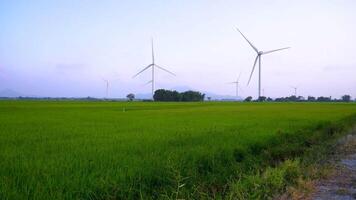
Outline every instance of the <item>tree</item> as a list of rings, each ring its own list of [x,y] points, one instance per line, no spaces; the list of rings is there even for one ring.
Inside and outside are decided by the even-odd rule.
[[[329,97],[325,97],[321,96],[317,98],[317,101],[322,102],[326,102],[331,101],[331,98]]]
[[[180,92],[167,90],[161,89],[157,90],[156,90],[153,97],[155,101],[180,101],[181,97],[181,94],[179,93]]]
[[[342,97],[342,101],[346,102],[350,102],[351,98],[351,96],[349,95],[343,95]]]
[[[299,101],[304,101],[306,99],[302,96],[298,96],[297,99]]]
[[[307,101],[315,101],[316,99],[316,98],[312,96],[308,96]]]
[[[298,99],[295,95],[291,95],[293,96],[290,96],[288,101],[298,101]]]
[[[171,100],[174,101],[180,101],[181,99],[181,94],[178,92],[174,90],[171,94]]]
[[[203,101],[205,96],[206,95],[199,92],[190,90],[189,91],[183,92],[181,95],[181,101]]]
[[[162,89],[159,89],[154,92],[154,96],[153,97],[154,101],[167,101],[167,94],[166,90]]]
[[[250,96],[247,97],[247,99],[246,97],[244,101],[247,102],[251,102],[252,101],[252,97]]]
[[[187,91],[182,93],[176,92],[178,91],[173,91],[161,89],[157,90],[156,90],[153,97],[155,101],[203,101],[205,96],[206,95],[196,91]]]
[[[266,100],[267,98],[265,96],[261,96],[258,98],[258,102],[259,100],[261,102]]]
[[[166,94],[165,90],[161,89],[157,90],[154,92],[154,93],[153,97],[154,101],[164,101],[165,97],[165,92]]]
[[[133,101],[135,97],[136,96],[132,93],[128,94],[126,97],[130,100],[128,101]]]
[[[211,101],[211,97],[207,97],[208,101]]]

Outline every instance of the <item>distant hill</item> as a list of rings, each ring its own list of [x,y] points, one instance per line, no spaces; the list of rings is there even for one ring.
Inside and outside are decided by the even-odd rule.
[[[231,101],[242,101],[243,99],[243,98],[239,96],[237,99],[236,96],[227,95],[223,95],[207,92],[202,92],[205,93],[205,97],[208,98],[206,97],[211,97],[211,100],[216,100]]]
[[[152,99],[152,94],[150,93],[143,93],[139,94],[135,94],[135,99]]]

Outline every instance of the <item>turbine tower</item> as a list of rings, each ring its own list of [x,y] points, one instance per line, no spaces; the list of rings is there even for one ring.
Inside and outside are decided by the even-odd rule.
[[[101,79],[106,83],[106,98],[108,98],[109,86],[109,80],[105,79]]]
[[[258,89],[258,98],[262,97],[261,96],[261,59],[262,55],[268,54],[273,52],[282,50],[290,48],[291,47],[287,47],[273,50],[265,51],[260,51],[248,40],[238,28],[236,28],[239,33],[240,31],[240,33],[253,49],[257,54],[256,58],[255,59],[253,67],[250,75],[249,80],[247,85],[249,85],[251,79],[256,65],[257,61],[259,62],[259,72]]]
[[[237,79],[235,80],[237,81],[231,82],[228,83],[232,84],[236,84],[236,98],[238,98],[238,93],[239,85],[239,81],[241,74],[242,73],[240,73]]]
[[[294,94],[297,98],[297,91],[298,87],[294,86],[289,86],[294,89]]]
[[[152,57],[152,63],[150,64],[146,67],[133,76],[132,78],[134,78],[146,70],[150,68],[152,69],[152,78],[147,84],[151,83],[152,87],[152,100],[153,98],[155,87],[155,67],[164,71],[172,75],[176,76],[175,74],[164,68],[159,66],[155,63],[154,50],[153,44],[153,40],[151,37],[151,41]]]

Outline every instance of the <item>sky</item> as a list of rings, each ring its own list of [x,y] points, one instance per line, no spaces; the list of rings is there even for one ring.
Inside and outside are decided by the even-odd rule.
[[[290,46],[290,49],[262,56],[262,86],[265,96],[275,97],[292,95],[294,91],[291,86],[298,86],[298,95],[329,96],[337,98],[347,93],[356,98],[356,11],[356,1],[352,0],[271,0],[267,1],[211,0],[165,0],[127,0],[74,0],[0,0],[0,91],[10,89],[26,95],[57,97],[104,97],[106,84],[102,79],[110,79],[109,97],[124,97],[129,93],[142,94],[151,92],[151,86],[144,84],[152,79],[149,70],[133,79],[132,76],[151,63],[151,37],[154,41],[156,63],[178,75],[172,76],[162,71],[156,70],[156,88],[172,89],[179,88],[186,88],[223,95],[235,95],[235,85],[226,83],[235,81],[240,73],[240,97],[257,96],[258,74],[256,70],[249,85],[247,83],[256,54],[234,27],[238,27],[258,49],[263,51]]]

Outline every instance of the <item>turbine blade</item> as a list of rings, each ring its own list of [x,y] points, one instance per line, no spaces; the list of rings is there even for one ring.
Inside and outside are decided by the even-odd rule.
[[[152,80],[148,81],[148,82],[144,84],[144,86],[149,84],[152,83]]]
[[[248,40],[238,28],[236,28],[239,33],[240,31],[240,33],[250,45],[256,52],[257,53],[258,53],[258,49]]]
[[[152,66],[152,64],[149,65],[139,72],[132,77],[133,78],[134,78],[138,75]]]
[[[238,82],[241,76],[241,73],[243,72],[240,72],[236,82]]]
[[[238,85],[239,91],[240,92],[238,93],[243,92],[245,91],[239,86]],[[240,96],[241,95],[239,95],[239,96]]]
[[[268,51],[264,51],[263,54],[268,54],[274,52],[283,50],[291,48],[289,47],[284,47],[286,48],[282,48]]]
[[[255,59],[253,67],[249,78],[247,86],[248,85],[249,85],[251,79],[256,65],[258,58],[259,60],[259,55],[257,55],[256,59]]]
[[[155,66],[162,70],[167,72],[175,76],[177,75],[175,74],[172,72],[171,72],[168,70],[164,68],[159,66],[156,64],[155,65]]]
[[[155,60],[154,57],[154,50],[153,41],[153,37],[151,37],[151,41],[152,55],[152,62],[153,64]]]

